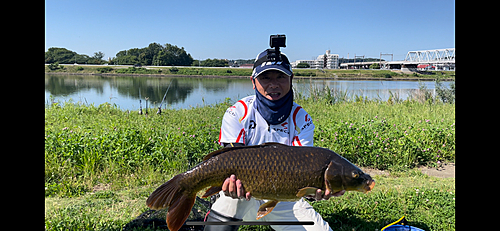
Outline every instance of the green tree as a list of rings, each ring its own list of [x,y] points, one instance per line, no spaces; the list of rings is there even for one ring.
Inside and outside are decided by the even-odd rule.
[[[61,64],[67,64],[74,63],[74,56],[78,54],[65,48],[50,47],[46,53],[45,51],[45,63],[53,63],[57,62]]]
[[[102,64],[106,62],[106,61],[101,59],[104,57],[104,53],[103,53],[99,51],[100,52],[94,52],[94,55],[88,59],[88,63],[91,64]]]
[[[370,65],[369,68],[372,69],[380,69],[380,67],[379,63],[374,63]]]
[[[166,57],[168,57],[168,61],[166,61],[164,65],[172,65],[187,66],[192,64],[193,60],[193,59],[190,54],[187,53],[184,49],[184,47],[179,48],[179,47],[167,43],[164,50],[166,54]]]
[[[149,47],[141,48],[133,48],[128,50],[124,50],[117,53],[115,58],[112,59],[111,63],[116,64],[126,64],[130,65],[138,63],[142,65],[149,65],[170,66],[174,65],[181,66],[188,66],[192,64],[193,60],[190,54],[185,51],[183,46],[180,48],[174,45],[168,44],[168,43],[163,46],[157,43],[152,43],[147,46]]]
[[[222,67],[229,66],[228,61],[229,60],[221,59],[206,59],[201,62],[201,66],[210,67]]]
[[[112,63],[116,65],[131,65],[135,64],[139,62],[138,58],[135,56],[129,55],[125,55],[123,56],[117,57],[113,59],[112,58]]]
[[[87,61],[88,61],[90,57],[87,55],[76,54],[73,58],[74,63],[83,64],[87,63]]]
[[[297,63],[297,68],[310,68],[310,65],[308,63],[302,62],[298,64]]]
[[[82,64],[86,63],[97,64],[102,64],[107,62],[101,59],[104,57],[104,53],[100,52],[95,52],[93,56],[89,57],[88,55],[82,54],[77,54],[76,52],[69,50],[65,48],[51,47],[45,53],[45,63],[50,64],[56,62],[62,64],[70,64],[77,63]]]
[[[192,64],[190,65],[193,66],[200,66],[201,62],[200,64],[200,60],[193,60]]]
[[[160,60],[156,59],[155,58],[155,57],[159,52],[163,50],[163,46],[161,44],[155,43],[151,43],[147,48],[143,48],[145,49],[143,53],[144,54],[143,57],[145,65],[155,65],[157,64],[153,63],[154,61],[158,62]]]

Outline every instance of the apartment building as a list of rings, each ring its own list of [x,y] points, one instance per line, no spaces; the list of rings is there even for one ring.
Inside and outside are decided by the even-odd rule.
[[[339,60],[339,55],[337,54],[331,54],[331,50],[326,50],[326,53],[317,57],[316,60],[297,60],[291,63],[292,67],[296,68],[299,63],[306,63],[310,65],[310,68],[323,69],[338,69],[339,67],[338,58]]]

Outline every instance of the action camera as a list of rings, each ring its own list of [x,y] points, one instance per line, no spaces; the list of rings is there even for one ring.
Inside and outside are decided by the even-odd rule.
[[[270,47],[275,48],[273,49],[268,49],[268,60],[271,61],[282,61],[279,47],[286,47],[286,35],[282,35],[276,34],[278,35],[270,35]]]
[[[276,34],[278,35],[270,35],[270,47],[276,48],[277,47],[286,47],[286,35],[282,35]]]

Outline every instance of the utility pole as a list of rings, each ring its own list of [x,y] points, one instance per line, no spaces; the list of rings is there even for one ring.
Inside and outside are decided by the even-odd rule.
[[[384,54],[384,56],[389,56],[390,54],[391,57],[391,61],[393,61],[393,54],[391,53],[385,53],[385,54],[381,52],[380,51],[379,65],[381,69],[382,67],[381,62],[381,58]]]
[[[362,58],[361,63],[364,62],[365,55],[360,56],[356,56],[355,54],[354,59],[356,63],[356,59],[359,57],[361,57]],[[362,69],[362,66],[361,67]]]

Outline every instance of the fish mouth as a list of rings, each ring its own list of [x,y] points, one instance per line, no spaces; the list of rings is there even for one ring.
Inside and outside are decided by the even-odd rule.
[[[365,194],[366,193],[370,191],[374,188],[375,184],[375,180],[371,179],[372,180],[368,180],[367,179],[366,184],[363,189],[364,189]]]
[[[375,185],[375,180],[371,179],[365,182],[365,184],[361,185],[361,187],[356,191],[367,193],[373,189]]]

